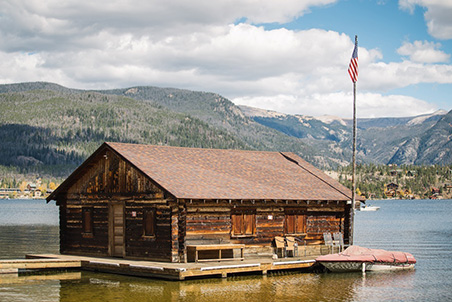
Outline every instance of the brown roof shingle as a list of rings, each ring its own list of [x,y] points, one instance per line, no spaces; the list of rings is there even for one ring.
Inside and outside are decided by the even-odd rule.
[[[256,151],[230,150],[189,148],[119,143],[105,143],[125,159],[134,165],[154,181],[177,198],[192,199],[220,199],[273,200],[351,200],[351,191],[292,153],[287,153]]]

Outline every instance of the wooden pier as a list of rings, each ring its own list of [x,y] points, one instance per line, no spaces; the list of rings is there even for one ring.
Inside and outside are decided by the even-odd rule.
[[[35,254],[33,255],[26,255],[27,259],[13,260],[0,260],[0,274],[15,273],[25,270],[56,269],[77,269],[143,277],[156,278],[171,280],[184,280],[188,278],[211,277],[220,277],[225,278],[229,275],[252,273],[265,275],[270,271],[300,270],[312,267],[315,263],[314,257],[293,257],[274,260],[266,258],[246,260],[230,261],[225,262],[221,261],[206,263],[179,263],[157,262],[111,258],[105,258],[48,254]]]
[[[17,273],[21,270],[27,270],[50,269],[60,269],[77,268],[81,268],[81,261],[78,259],[62,259],[54,257],[42,257],[44,258],[30,259],[1,260],[0,261],[0,274],[11,273]]]

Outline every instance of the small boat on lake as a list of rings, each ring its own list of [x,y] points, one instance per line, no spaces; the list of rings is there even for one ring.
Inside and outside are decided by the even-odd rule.
[[[341,253],[331,254],[318,257],[316,261],[324,266],[333,272],[374,271],[402,270],[414,268],[416,260],[412,254],[398,251],[388,251],[380,249],[373,249],[356,246],[350,246]]]
[[[360,211],[376,211],[380,209],[380,207],[376,206],[366,205],[364,205],[359,208],[357,209]]]

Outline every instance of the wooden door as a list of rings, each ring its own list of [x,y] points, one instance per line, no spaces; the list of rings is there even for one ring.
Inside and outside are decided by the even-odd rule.
[[[109,228],[110,236],[110,255],[116,257],[124,257],[124,251],[125,253],[124,244],[124,237],[125,233],[124,222],[124,205],[121,203],[115,203],[110,205],[110,224]]]

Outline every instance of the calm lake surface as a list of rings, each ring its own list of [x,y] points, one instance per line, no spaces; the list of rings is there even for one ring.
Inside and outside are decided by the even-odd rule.
[[[364,275],[360,273],[332,274],[288,273],[279,275],[257,276],[241,276],[224,279],[208,279],[178,282],[120,276],[116,275],[73,271],[49,274],[12,276],[0,275],[0,301],[206,301],[210,302],[245,301],[252,302],[281,301],[452,301],[452,200],[385,200],[367,202],[382,207],[378,212],[357,212],[355,218],[355,244],[367,247],[406,251],[412,253],[418,262],[414,271],[383,273],[368,273]],[[0,259],[24,258],[25,253],[58,253],[58,209],[54,203],[46,204],[44,200],[0,200]]]

